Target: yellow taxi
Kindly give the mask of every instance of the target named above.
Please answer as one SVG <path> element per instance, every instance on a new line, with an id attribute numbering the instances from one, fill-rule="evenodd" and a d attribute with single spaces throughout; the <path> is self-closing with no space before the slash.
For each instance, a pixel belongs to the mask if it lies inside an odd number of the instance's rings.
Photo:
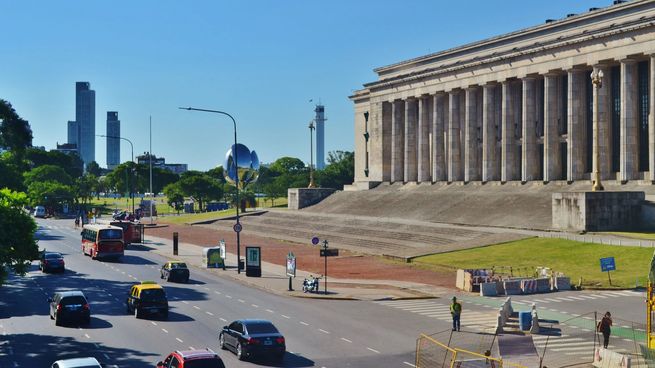
<path id="1" fill-rule="evenodd" d="M 164 288 L 153 281 L 142 281 L 141 283 L 132 286 L 126 301 L 126 309 L 128 314 L 133 313 L 137 319 L 147 314 L 156 314 L 160 315 L 164 318 L 168 318 L 168 300 Z"/>

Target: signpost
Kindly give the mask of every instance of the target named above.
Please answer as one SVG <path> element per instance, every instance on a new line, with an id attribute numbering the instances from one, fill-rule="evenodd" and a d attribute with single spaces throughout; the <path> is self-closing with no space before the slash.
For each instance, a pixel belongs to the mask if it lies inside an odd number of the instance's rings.
<path id="1" fill-rule="evenodd" d="M 601 271 L 603 272 L 607 272 L 608 276 L 609 284 L 611 287 L 611 280 L 610 271 L 616 270 L 615 260 L 614 257 L 605 257 L 607 258 L 602 258 L 600 259 Z"/>
<path id="2" fill-rule="evenodd" d="M 293 291 L 292 284 L 292 278 L 295 278 L 296 274 L 296 259 L 295 255 L 291 252 L 289 252 L 287 258 L 286 269 L 286 273 L 289 278 L 289 291 Z"/>
<path id="3" fill-rule="evenodd" d="M 261 247 L 246 247 L 246 276 L 251 277 L 261 277 Z"/>
<path id="4" fill-rule="evenodd" d="M 325 278 L 324 287 L 324 294 L 328 295 L 327 294 L 327 258 L 330 257 L 339 255 L 338 249 L 332 248 L 328 248 L 328 240 L 323 240 L 320 251 L 320 256 L 324 258 L 324 274 Z M 311 241 L 313 245 L 318 245 L 321 240 L 317 237 L 312 237 Z"/>

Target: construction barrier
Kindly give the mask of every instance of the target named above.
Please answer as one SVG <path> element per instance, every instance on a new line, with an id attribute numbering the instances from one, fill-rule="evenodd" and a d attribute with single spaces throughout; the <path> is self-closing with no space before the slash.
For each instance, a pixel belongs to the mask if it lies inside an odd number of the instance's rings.
<path id="1" fill-rule="evenodd" d="M 551 287 L 552 290 L 556 290 L 560 291 L 565 290 L 571 290 L 570 279 L 569 277 L 564 277 L 560 276 L 554 278 Z"/>
<path id="2" fill-rule="evenodd" d="M 456 287 L 462 290 L 470 292 L 475 292 L 479 291 L 480 286 L 482 283 L 486 283 L 494 281 L 493 271 L 484 269 L 458 269 L 457 272 L 456 283 Z"/>
<path id="3" fill-rule="evenodd" d="M 536 280 L 537 286 L 537 292 L 539 293 L 543 293 L 551 291 L 550 280 L 550 278 L 539 278 Z"/>
<path id="4" fill-rule="evenodd" d="M 622 354 L 606 349 L 600 347 L 596 347 L 594 353 L 594 357 L 592 365 L 598 368 L 630 368 L 631 364 L 631 360 L 630 356 Z"/>
<path id="5" fill-rule="evenodd" d="M 422 334 L 417 338 L 415 368 L 492 368 L 512 367 L 515 368 L 525 368 L 524 366 L 494 357 L 477 353 L 467 350 L 446 345 L 427 335 Z"/>
<path id="6" fill-rule="evenodd" d="M 525 294 L 532 294 L 537 292 L 537 280 L 535 279 L 525 279 L 521 280 L 521 291 Z"/>
<path id="7" fill-rule="evenodd" d="M 522 293 L 521 286 L 521 280 L 507 280 L 503 282 L 503 286 L 505 291 L 505 295 L 518 295 Z"/>
<path id="8" fill-rule="evenodd" d="M 495 282 L 486 282 L 488 283 L 484 283 L 480 284 L 480 296 L 496 296 L 498 295 L 497 290 L 497 283 Z"/>

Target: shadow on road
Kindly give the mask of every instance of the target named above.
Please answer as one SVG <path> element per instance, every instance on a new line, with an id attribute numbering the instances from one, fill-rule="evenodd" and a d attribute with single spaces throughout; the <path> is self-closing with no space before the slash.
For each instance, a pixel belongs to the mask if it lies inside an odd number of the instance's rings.
<path id="1" fill-rule="evenodd" d="M 255 357 L 248 360 L 255 365 L 259 366 L 274 367 L 312 367 L 315 365 L 313 361 L 300 355 L 286 352 L 283 361 L 271 363 L 270 358 L 260 357 Z"/>

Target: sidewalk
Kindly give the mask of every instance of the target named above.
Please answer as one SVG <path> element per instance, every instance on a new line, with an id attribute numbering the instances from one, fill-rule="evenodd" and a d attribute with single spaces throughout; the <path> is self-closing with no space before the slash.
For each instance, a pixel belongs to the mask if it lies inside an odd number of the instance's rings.
<path id="1" fill-rule="evenodd" d="M 226 270 L 220 269 L 208 269 L 202 265 L 202 246 L 179 242 L 178 247 L 178 256 L 173 256 L 173 241 L 166 239 L 147 235 L 144 244 L 140 245 L 155 253 L 167 258 L 184 261 L 191 269 L 191 278 L 196 271 L 221 277 L 229 277 L 244 284 L 283 296 L 314 298 L 319 299 L 348 300 L 390 300 L 440 297 L 452 293 L 452 290 L 419 283 L 388 280 L 339 279 L 330 277 L 329 260 L 328 263 L 327 294 L 323 293 L 325 285 L 325 278 L 320 279 L 320 293 L 302 293 L 302 281 L 311 274 L 297 269 L 296 276 L 292 281 L 293 291 L 289 291 L 289 279 L 286 275 L 286 267 L 262 261 L 262 277 L 247 277 L 244 270 L 238 275 L 236 267 L 236 254 L 227 252 Z M 242 257 L 245 257 L 245 249 L 243 249 Z"/>

